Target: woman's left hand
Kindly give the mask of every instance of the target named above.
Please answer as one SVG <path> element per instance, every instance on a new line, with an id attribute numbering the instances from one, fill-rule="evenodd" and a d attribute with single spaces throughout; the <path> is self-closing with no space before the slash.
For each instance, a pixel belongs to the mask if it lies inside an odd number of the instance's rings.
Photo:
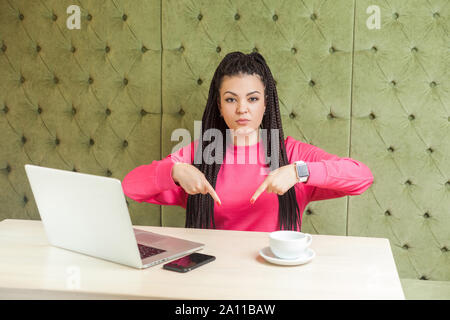
<path id="1" fill-rule="evenodd" d="M 290 164 L 279 168 L 269 173 L 269 174 L 263 182 L 258 188 L 250 200 L 250 203 L 253 204 L 262 192 L 265 191 L 269 193 L 275 193 L 279 195 L 283 195 L 286 192 L 293 186 L 297 183 L 297 180 L 295 164 Z"/>

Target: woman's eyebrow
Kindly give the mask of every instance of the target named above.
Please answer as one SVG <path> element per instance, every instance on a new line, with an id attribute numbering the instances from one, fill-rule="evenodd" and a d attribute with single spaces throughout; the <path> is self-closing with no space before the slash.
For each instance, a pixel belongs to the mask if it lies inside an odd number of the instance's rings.
<path id="1" fill-rule="evenodd" d="M 251 91 L 253 92 L 249 92 L 247 95 L 247 96 L 252 94 L 255 93 L 261 93 L 258 91 Z M 230 91 L 227 91 L 223 94 L 228 93 L 230 93 L 235 96 L 236 96 L 238 95 Z"/>

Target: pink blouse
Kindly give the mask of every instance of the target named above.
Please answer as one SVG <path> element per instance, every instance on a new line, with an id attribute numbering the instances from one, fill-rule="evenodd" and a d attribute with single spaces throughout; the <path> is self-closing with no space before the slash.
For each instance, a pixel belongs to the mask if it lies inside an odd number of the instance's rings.
<path id="1" fill-rule="evenodd" d="M 214 204 L 214 218 L 217 229 L 272 232 L 278 229 L 278 194 L 263 192 L 252 205 L 250 199 L 267 175 L 270 170 L 263 164 L 265 151 L 261 140 L 256 144 L 248 146 L 236 146 L 232 145 L 227 148 L 224 162 L 219 171 L 215 190 L 221 201 L 222 205 Z M 369 188 L 373 181 L 373 176 L 369 168 L 362 163 L 351 158 L 341 158 L 312 145 L 298 141 L 288 135 L 285 141 L 285 145 L 289 163 L 301 160 L 306 162 L 310 176 L 306 183 L 298 182 L 295 186 L 297 200 L 302 217 L 304 209 L 310 201 L 324 200 L 351 195 L 359 195 Z M 124 194 L 135 201 L 164 205 L 178 205 L 186 209 L 188 194 L 173 181 L 171 174 L 172 167 L 177 162 L 192 163 L 198 143 L 197 139 L 190 144 L 169 155 L 164 159 L 137 167 L 127 174 L 122 182 Z"/>

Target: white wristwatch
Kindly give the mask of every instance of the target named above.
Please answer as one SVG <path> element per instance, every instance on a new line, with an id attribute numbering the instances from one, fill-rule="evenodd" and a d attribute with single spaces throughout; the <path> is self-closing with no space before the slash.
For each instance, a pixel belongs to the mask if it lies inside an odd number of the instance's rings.
<path id="1" fill-rule="evenodd" d="M 305 182 L 307 181 L 309 177 L 309 173 L 307 165 L 304 161 L 296 161 L 294 162 L 296 171 L 297 178 L 297 182 Z"/>

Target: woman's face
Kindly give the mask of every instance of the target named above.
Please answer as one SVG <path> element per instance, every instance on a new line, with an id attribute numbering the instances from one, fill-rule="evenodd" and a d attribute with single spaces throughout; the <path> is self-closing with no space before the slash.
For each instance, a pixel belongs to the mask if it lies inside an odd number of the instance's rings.
<path id="1" fill-rule="evenodd" d="M 238 76 L 223 76 L 222 83 L 220 89 L 220 98 L 218 98 L 218 104 L 220 112 L 223 117 L 233 136 L 247 136 L 251 135 L 255 137 L 257 136 L 258 129 L 262 121 L 266 106 L 265 107 L 264 85 L 259 76 L 260 75 L 252 75 L 245 74 Z M 240 119 L 246 119 L 249 121 L 241 122 L 236 122 Z"/>

